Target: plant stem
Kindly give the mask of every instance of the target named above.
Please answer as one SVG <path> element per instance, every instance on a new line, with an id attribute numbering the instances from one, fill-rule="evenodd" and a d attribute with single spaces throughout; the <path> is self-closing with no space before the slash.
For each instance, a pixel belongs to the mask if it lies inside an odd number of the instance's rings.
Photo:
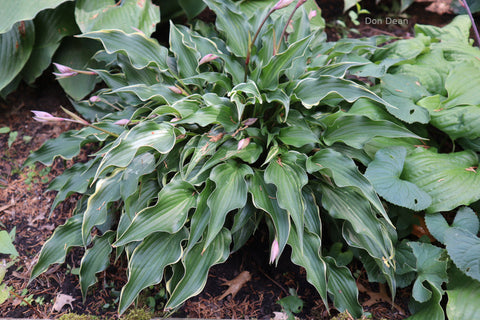
<path id="1" fill-rule="evenodd" d="M 270 9 L 266 16 L 264 18 L 256 32 L 252 40 L 252 41 L 249 42 L 246 59 L 245 62 L 245 67 L 244 82 L 246 82 L 247 78 L 248 70 L 248 66 L 250 61 L 251 53 L 252 48 L 263 26 L 268 18 L 275 10 L 273 7 L 272 9 Z"/>
<path id="2" fill-rule="evenodd" d="M 10 290 L 10 293 L 14 295 L 16 297 L 20 299 L 30 307 L 35 313 L 39 318 L 43 318 L 43 317 L 33 306 L 30 302 L 29 302 L 23 297 L 19 295 L 12 290 Z"/>
<path id="3" fill-rule="evenodd" d="M 478 29 L 476 25 L 471 11 L 466 0 L 462 0 L 464 6 L 470 18 L 475 35 L 477 44 L 477 45 L 480 49 L 480 35 Z"/>
<path id="4" fill-rule="evenodd" d="M 278 46 L 275 51 L 278 53 L 282 40 L 285 36 L 287 28 L 293 17 L 293 16 L 298 8 L 306 2 L 306 0 L 299 0 L 296 5 L 289 17 L 287 21 L 280 37 L 279 40 Z"/>
<path id="5" fill-rule="evenodd" d="M 103 129 L 92 124 L 89 124 L 87 125 L 95 129 L 110 135 L 116 138 L 117 138 L 120 136 L 116 134 L 107 130 Z"/>

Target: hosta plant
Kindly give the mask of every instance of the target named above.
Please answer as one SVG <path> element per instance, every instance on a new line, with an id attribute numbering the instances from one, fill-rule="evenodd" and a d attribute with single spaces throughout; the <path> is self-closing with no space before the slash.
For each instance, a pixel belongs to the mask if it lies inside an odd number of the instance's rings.
<path id="1" fill-rule="evenodd" d="M 464 104 L 477 104 L 476 95 L 451 80 L 460 64 L 474 65 L 477 52 L 466 41 L 448 42 L 453 37 L 465 37 L 465 19 L 442 30 L 419 26 L 417 38 L 385 44 L 386 38 L 325 42 L 318 9 L 312 11 L 313 1 L 280 1 L 255 12 L 250 10 L 247 2 L 204 0 L 217 17 L 215 25 L 198 22 L 192 27 L 170 24 L 170 47 L 164 47 L 142 33 L 107 30 L 84 33 L 83 38 L 97 40 L 104 48 L 95 55 L 107 68 L 89 70 L 107 85 L 89 99 L 73 104 L 82 117 L 70 112 L 71 119 L 55 118 L 45 113 L 36 113 L 38 121 L 73 121 L 86 125 L 83 129 L 66 132 L 34 152 L 25 165 L 38 161 L 48 165 L 57 157 L 73 159 L 86 144 L 99 146 L 88 162 L 75 164 L 52 182 L 49 189 L 58 191 L 52 210 L 70 194 L 81 193 L 74 215 L 46 241 L 31 275 L 34 280 L 52 264 L 63 262 L 70 247 L 85 247 L 80 269 L 80 284 L 84 297 L 96 280 L 95 274 L 106 269 L 113 257 L 128 259 L 128 280 L 121 293 L 118 312 L 123 313 L 143 289 L 164 281 L 170 296 L 165 308 L 177 308 L 187 299 L 199 293 L 206 283 L 209 268 L 226 260 L 231 252 L 239 249 L 260 226 L 267 226 L 272 245 L 270 261 L 276 263 L 288 244 L 291 248 L 291 260 L 307 270 L 307 278 L 327 306 L 330 299 L 336 308 L 360 318 L 362 314 L 356 282 L 347 266 L 354 255 L 363 262 L 371 281 L 387 282 L 394 296 L 396 288 L 414 283 L 412 310 L 418 314 L 437 312 L 447 276 L 448 252 L 431 244 L 407 240 L 417 211 L 429 213 L 442 228 L 438 233 L 445 242 L 464 224 L 449 226 L 437 213 L 480 200 L 476 153 L 469 151 L 440 154 L 432 146 L 436 144 L 429 129 L 432 124 L 445 131 L 435 120 L 435 107 L 456 108 Z M 438 59 L 439 69 L 429 68 L 430 75 L 420 79 L 418 70 L 427 59 Z M 464 280 L 465 267 L 455 257 L 447 241 L 447 250 L 458 267 L 453 275 Z M 476 287 L 463 280 L 451 288 L 460 302 L 458 289 L 465 284 L 474 293 Z M 476 145 L 476 137 L 465 132 L 459 135 L 467 145 Z M 463 208 L 471 222 L 477 215 Z M 478 227 L 467 229 L 472 240 Z"/>

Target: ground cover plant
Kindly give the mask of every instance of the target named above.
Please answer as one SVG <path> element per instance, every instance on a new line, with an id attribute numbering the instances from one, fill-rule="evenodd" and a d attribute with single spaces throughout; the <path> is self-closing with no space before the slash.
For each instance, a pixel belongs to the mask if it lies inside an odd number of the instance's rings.
<path id="1" fill-rule="evenodd" d="M 362 317 L 355 278 L 347 267 L 354 257 L 362 262 L 372 282 L 388 283 L 393 297 L 396 289 L 412 285 L 412 318 L 445 319 L 440 302 L 445 293 L 448 297 L 446 311 L 450 319 L 476 318 L 480 290 L 478 215 L 473 211 L 480 196 L 477 152 L 479 135 L 475 116 L 480 102 L 475 90 L 479 84 L 480 53 L 469 41 L 470 18 L 461 15 L 445 28 L 416 26 L 416 38 L 389 42 L 390 38 L 348 39 L 326 43 L 319 11 L 305 8 L 304 1 L 282 1 L 263 9 L 248 2 L 237 4 L 229 1 L 207 0 L 206 4 L 218 15 L 215 26 L 197 22 L 192 28 L 171 24 L 168 49 L 140 32 L 127 33 L 120 30 L 93 31 L 80 37 L 98 41 L 104 49 L 95 55 L 104 65 L 105 69 L 87 69 L 107 85 L 88 99 L 73 104 L 81 117 L 70 112 L 70 119 L 54 117 L 45 112 L 35 112 L 37 120 L 47 122 L 72 121 L 85 125 L 84 129 L 66 132 L 32 154 L 25 165 L 38 161 L 48 165 L 58 156 L 71 160 L 86 143 L 99 146 L 88 163 L 77 163 L 52 182 L 49 189 L 59 191 L 51 210 L 72 193 L 83 194 L 75 213 L 44 245 L 32 274 L 33 280 L 53 264 L 63 262 L 70 247 L 86 247 L 80 270 L 80 284 L 85 297 L 97 274 L 108 266 L 111 257 L 128 259 L 129 279 L 120 296 L 119 313 L 123 313 L 141 291 L 163 280 L 169 293 L 166 309 L 174 309 L 204 288 L 210 266 L 224 262 L 231 252 L 238 250 L 265 221 L 272 244 L 270 262 L 276 263 L 287 245 L 292 248 L 292 261 L 306 269 L 308 279 L 327 306 L 329 298 L 337 309 Z M 421 220 L 430 232 L 418 241 L 411 240 L 411 230 Z M 68 65 L 61 72 L 72 75 Z"/>

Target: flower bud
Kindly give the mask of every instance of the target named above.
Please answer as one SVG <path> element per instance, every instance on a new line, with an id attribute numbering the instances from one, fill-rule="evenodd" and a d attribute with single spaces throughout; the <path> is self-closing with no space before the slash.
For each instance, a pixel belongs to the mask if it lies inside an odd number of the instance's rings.
<path id="1" fill-rule="evenodd" d="M 249 137 L 247 138 L 241 139 L 238 143 L 237 150 L 241 150 L 245 148 L 249 145 L 250 141 L 251 138 Z"/>
<path id="2" fill-rule="evenodd" d="M 272 244 L 271 251 L 270 259 L 269 263 L 272 264 L 275 260 L 277 257 L 279 253 L 279 245 L 277 239 L 275 238 Z"/>
<path id="3" fill-rule="evenodd" d="M 294 0 L 279 0 L 275 5 L 273 8 L 273 10 L 278 10 L 283 8 L 286 7 L 291 4 Z"/>
<path id="4" fill-rule="evenodd" d="M 62 118 L 60 117 L 56 117 L 47 112 L 32 110 L 32 113 L 34 113 L 34 115 L 33 119 L 39 122 L 56 122 L 69 121 L 69 119 Z"/>
<path id="5" fill-rule="evenodd" d="M 130 120 L 128 119 L 122 119 L 120 120 L 119 120 L 113 123 L 113 124 L 118 125 L 125 125 L 130 123 Z"/>
<path id="6" fill-rule="evenodd" d="M 208 54 L 201 58 L 200 62 L 199 60 L 199 65 L 201 65 L 205 63 L 209 62 L 218 58 L 218 56 L 213 54 Z"/>
<path id="7" fill-rule="evenodd" d="M 62 65 L 57 63 L 53 63 L 56 67 L 58 69 L 59 73 L 52 73 L 58 78 L 56 79 L 61 79 L 77 75 L 78 73 L 78 72 L 67 66 Z"/>
<path id="8" fill-rule="evenodd" d="M 93 103 L 101 101 L 101 98 L 99 96 L 94 95 L 93 97 L 92 95 L 89 99 L 89 101 Z"/>
<path id="9" fill-rule="evenodd" d="M 310 20 L 317 16 L 317 11 L 315 10 L 311 10 L 308 15 L 308 19 Z"/>
<path id="10" fill-rule="evenodd" d="M 173 92 L 177 94 L 183 94 L 182 90 L 175 86 L 169 86 L 168 89 L 169 89 Z"/>
<path id="11" fill-rule="evenodd" d="M 243 125 L 248 126 L 249 126 L 255 123 L 258 119 L 256 118 L 250 118 L 246 119 L 243 123 Z"/>

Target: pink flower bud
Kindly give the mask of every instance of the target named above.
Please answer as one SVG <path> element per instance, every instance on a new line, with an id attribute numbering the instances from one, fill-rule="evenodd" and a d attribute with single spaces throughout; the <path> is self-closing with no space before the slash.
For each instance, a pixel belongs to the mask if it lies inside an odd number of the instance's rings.
<path id="1" fill-rule="evenodd" d="M 249 137 L 247 138 L 241 139 L 238 143 L 237 150 L 241 150 L 245 148 L 249 145 L 250 141 L 251 138 Z"/>
<path id="2" fill-rule="evenodd" d="M 52 115 L 49 113 L 41 111 L 32 110 L 32 113 L 34 113 L 34 115 L 33 119 L 39 122 L 57 122 L 68 121 L 69 119 L 62 118 L 60 117 L 56 117 Z"/>
<path id="3" fill-rule="evenodd" d="M 294 0 L 279 0 L 275 5 L 273 8 L 273 10 L 278 10 L 283 8 L 286 7 L 291 4 Z"/>
<path id="4" fill-rule="evenodd" d="M 100 97 L 95 95 L 96 96 L 91 96 L 89 99 L 90 102 L 94 103 L 102 100 L 101 99 Z"/>
<path id="5" fill-rule="evenodd" d="M 77 75 L 78 73 L 78 72 L 67 66 L 62 65 L 57 63 L 53 63 L 56 67 L 58 69 L 59 73 L 52 73 L 58 78 L 56 79 L 61 79 Z"/>
<path id="6" fill-rule="evenodd" d="M 125 125 L 130 123 L 130 120 L 128 119 L 123 119 L 119 120 L 113 123 L 116 125 Z"/>
<path id="7" fill-rule="evenodd" d="M 275 238 L 272 244 L 271 251 L 270 259 L 269 263 L 272 264 L 275 260 L 277 257 L 279 253 L 279 245 L 277 239 Z"/>
<path id="8" fill-rule="evenodd" d="M 208 54 L 201 58 L 200 62 L 199 60 L 199 65 L 201 65 L 205 63 L 209 62 L 218 58 L 218 56 L 213 54 Z"/>
<path id="9" fill-rule="evenodd" d="M 256 118 L 249 118 L 245 120 L 243 124 L 246 126 L 249 126 L 255 123 L 258 119 Z"/>
<path id="10" fill-rule="evenodd" d="M 296 9 L 297 8 L 304 4 L 307 0 L 299 0 L 296 5 Z"/>
<path id="11" fill-rule="evenodd" d="M 169 86 L 168 89 L 169 89 L 173 92 L 177 94 L 183 94 L 182 90 L 177 87 L 173 86 Z"/>
<path id="12" fill-rule="evenodd" d="M 308 15 L 308 19 L 310 20 L 317 16 L 317 11 L 315 10 L 311 10 Z"/>

